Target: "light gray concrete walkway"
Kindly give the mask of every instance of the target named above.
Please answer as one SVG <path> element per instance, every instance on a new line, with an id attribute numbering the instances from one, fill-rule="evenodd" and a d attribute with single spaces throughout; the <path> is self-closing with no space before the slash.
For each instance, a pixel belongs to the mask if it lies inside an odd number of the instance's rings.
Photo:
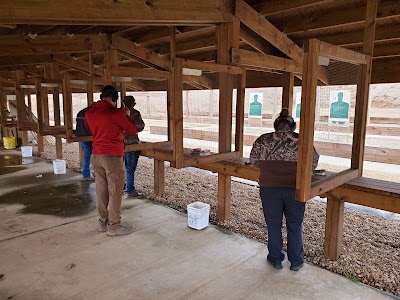
<path id="1" fill-rule="evenodd" d="M 391 297 L 369 287 L 352 282 L 346 278 L 309 264 L 298 272 L 290 271 L 287 260 L 282 270 L 275 270 L 266 261 L 267 250 L 265 245 L 239 235 L 224 232 L 212 226 L 198 232 L 187 227 L 187 216 L 171 209 L 146 200 L 124 200 L 123 220 L 133 222 L 137 228 L 132 235 L 121 237 L 108 237 L 103 233 L 97 232 L 97 216 L 92 206 L 83 205 L 84 210 L 72 210 L 62 205 L 65 214 L 52 208 L 50 216 L 44 207 L 35 207 L 32 212 L 17 212 L 25 206 L 11 200 L 21 194 L 33 200 L 37 187 L 42 191 L 44 202 L 49 205 L 61 199 L 59 193 L 65 194 L 67 188 L 70 204 L 84 200 L 78 197 L 80 191 L 91 195 L 93 184 L 79 182 L 80 176 L 70 171 L 67 175 L 51 175 L 51 164 L 38 161 L 24 169 L 9 175 L 0 175 L 0 217 L 5 220 L 0 228 L 0 273 L 5 276 L 0 281 L 0 299 L 193 299 L 387 299 Z M 35 202 L 26 202 L 21 195 L 19 201 L 33 206 Z M 82 190 L 72 189 L 69 184 L 81 186 Z M 36 178 L 40 170 L 46 180 L 39 181 L 42 177 Z M 51 186 L 57 187 L 49 193 Z M 12 187 L 12 182 L 20 186 Z M 5 203 L 10 198 L 10 203 Z"/>

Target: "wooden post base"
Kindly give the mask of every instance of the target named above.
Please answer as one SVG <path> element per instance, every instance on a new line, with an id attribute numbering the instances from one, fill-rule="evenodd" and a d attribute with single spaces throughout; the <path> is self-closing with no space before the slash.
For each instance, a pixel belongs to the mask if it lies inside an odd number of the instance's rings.
<path id="1" fill-rule="evenodd" d="M 159 196 L 163 195 L 165 192 L 165 168 L 164 161 L 162 160 L 156 160 L 155 158 L 154 163 L 154 190 L 156 195 Z"/>
<path id="2" fill-rule="evenodd" d="M 340 198 L 328 193 L 327 198 L 326 221 L 325 233 L 324 254 L 326 258 L 333 260 L 337 260 L 341 254 L 342 248 L 343 227 L 344 215 L 344 202 Z"/>
<path id="3" fill-rule="evenodd" d="M 231 176 L 224 175 L 220 174 L 218 174 L 218 219 L 221 221 L 229 220 L 231 217 Z"/>

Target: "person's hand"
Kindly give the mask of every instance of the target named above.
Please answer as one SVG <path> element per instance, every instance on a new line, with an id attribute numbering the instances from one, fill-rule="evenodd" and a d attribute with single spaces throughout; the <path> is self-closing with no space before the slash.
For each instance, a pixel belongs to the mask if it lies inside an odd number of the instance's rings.
<path id="1" fill-rule="evenodd" d="M 127 107 L 125 107 L 123 108 L 127 116 L 130 116 L 130 109 Z"/>

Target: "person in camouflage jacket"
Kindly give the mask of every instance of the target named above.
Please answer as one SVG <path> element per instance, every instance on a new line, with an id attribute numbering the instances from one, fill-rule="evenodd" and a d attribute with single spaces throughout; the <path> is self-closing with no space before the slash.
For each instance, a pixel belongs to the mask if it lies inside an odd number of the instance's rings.
<path id="1" fill-rule="evenodd" d="M 125 157 L 126 177 L 125 191 L 129 197 L 133 198 L 143 196 L 135 189 L 135 174 L 139 157 L 140 155 L 140 151 L 133 151 L 129 152 L 125 152 L 124 157 Z M 138 133 L 144 130 L 145 124 L 143 120 L 139 111 L 134 108 L 136 104 L 135 98 L 132 96 L 125 96 L 123 100 L 124 106 L 130 110 L 130 118 L 132 122 L 136 125 Z M 127 133 L 124 133 L 124 139 L 125 145 L 137 144 L 139 143 L 139 139 L 138 135 L 131 135 Z"/>
<path id="2" fill-rule="evenodd" d="M 274 121 L 274 132 L 261 135 L 254 143 L 250 155 L 250 162 L 260 168 L 260 176 L 259 180 L 260 192 L 264 215 L 268 230 L 268 247 L 269 253 L 267 257 L 268 262 L 272 264 L 274 268 L 281 269 L 284 258 L 282 232 L 281 230 L 283 214 L 285 214 L 287 230 L 287 251 L 288 259 L 291 263 L 290 269 L 297 272 L 303 265 L 302 221 L 304 217 L 305 203 L 297 201 L 295 196 L 296 188 L 296 176 L 298 152 L 298 133 L 294 132 L 296 128 L 296 123 L 289 114 L 288 110 L 284 108 L 281 112 L 279 117 Z M 313 165 L 314 170 L 318 163 L 319 156 L 314 148 Z"/>

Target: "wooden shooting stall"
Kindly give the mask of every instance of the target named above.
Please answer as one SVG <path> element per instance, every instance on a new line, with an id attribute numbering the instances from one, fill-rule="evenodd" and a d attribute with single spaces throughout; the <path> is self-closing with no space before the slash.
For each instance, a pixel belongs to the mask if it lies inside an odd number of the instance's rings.
<path id="1" fill-rule="evenodd" d="M 282 106 L 293 112 L 293 88 L 302 85 L 302 101 L 297 176 L 297 195 L 299 201 L 307 201 L 316 195 L 328 196 L 324 255 L 335 260 L 340 256 L 345 201 L 400 213 L 399 189 L 398 184 L 362 178 L 363 170 L 369 87 L 370 83 L 387 83 L 400 82 L 400 73 L 395 71 L 400 62 L 398 54 L 399 27 L 395 19 L 400 17 L 395 1 L 387 1 L 378 5 L 378 0 L 371 0 L 363 4 L 356 0 L 348 1 L 250 1 L 237 0 L 183 1 L 113 1 L 99 3 L 93 0 L 82 3 L 77 0 L 53 0 L 52 8 L 45 9 L 46 1 L 36 0 L 34 5 L 25 1 L 2 0 L 0 5 L 0 95 L 2 137 L 7 135 L 7 126 L 16 128 L 27 136 L 28 131 L 37 132 L 38 138 L 48 135 L 55 137 L 58 158 L 62 158 L 62 138 L 71 143 L 91 139 L 86 137 L 75 137 L 73 132 L 74 114 L 72 106 L 72 94 L 86 92 L 88 106 L 95 100 L 93 94 L 108 84 L 113 84 L 124 97 L 127 91 L 167 91 L 168 136 L 165 141 L 129 145 L 125 151 L 141 150 L 143 155 L 154 159 L 154 190 L 156 195 L 163 195 L 165 188 L 165 160 L 174 168 L 195 167 L 218 173 L 218 218 L 225 221 L 231 219 L 231 176 L 258 181 L 259 169 L 245 164 L 249 160 L 243 157 L 245 113 L 245 89 L 257 87 L 283 87 Z M 319 64 L 320 56 L 356 66 L 358 71 L 357 94 L 350 168 L 320 180 L 312 180 L 312 150 L 314 142 L 316 95 L 317 86 L 334 84 L 325 68 Z M 214 90 L 219 91 L 218 152 L 202 158 L 184 148 L 183 91 L 189 89 Z M 7 124 L 7 95 L 16 95 L 18 116 L 16 124 Z M 37 100 L 37 119 L 33 118 L 31 95 L 35 95 Z M 199 76 L 190 75 L 192 70 L 201 71 Z M 310 17 L 320 13 L 316 21 Z M 39 146 L 39 151 L 43 151 L 43 140 Z M 54 123 L 50 122 L 51 107 Z"/>

